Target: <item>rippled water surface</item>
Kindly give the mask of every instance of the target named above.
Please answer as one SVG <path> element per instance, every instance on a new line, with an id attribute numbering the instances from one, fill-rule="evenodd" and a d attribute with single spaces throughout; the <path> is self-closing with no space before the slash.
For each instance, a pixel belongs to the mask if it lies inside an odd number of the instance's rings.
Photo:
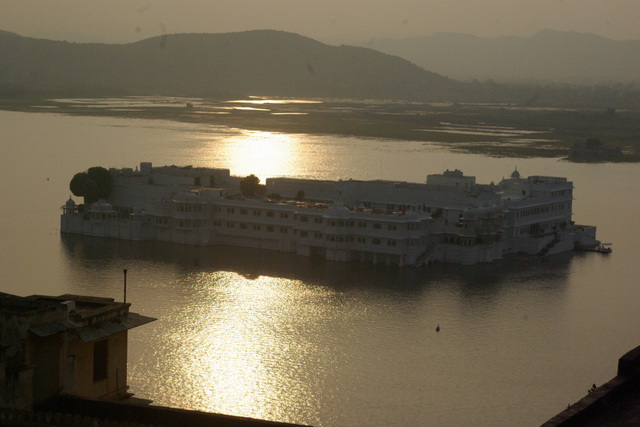
<path id="1" fill-rule="evenodd" d="M 131 391 L 158 404 L 252 417 L 316 425 L 537 425 L 583 396 L 592 383 L 601 384 L 615 375 L 617 357 L 640 343 L 638 263 L 640 226 L 634 219 L 640 208 L 636 187 L 640 176 L 640 166 L 633 164 L 574 164 L 555 159 L 504 159 L 452 153 L 439 146 L 419 142 L 306 135 L 289 135 L 158 121 L 1 112 L 0 179 L 0 290 L 21 295 L 76 293 L 122 298 L 122 269 L 128 268 L 128 296 L 133 310 L 159 319 L 130 333 L 129 376 Z M 69 196 L 68 183 L 73 174 L 92 166 L 133 167 L 141 161 L 166 164 L 226 167 L 235 175 L 298 176 L 327 179 L 393 179 L 423 182 L 427 174 L 457 168 L 485 183 L 506 177 L 516 165 L 523 175 L 567 175 L 575 183 L 574 220 L 598 226 L 600 239 L 613 242 L 613 255 L 571 254 L 541 259 L 518 260 L 468 267 L 445 265 L 403 270 L 313 262 L 306 258 L 239 248 L 204 248 L 59 236 L 59 208 Z"/>

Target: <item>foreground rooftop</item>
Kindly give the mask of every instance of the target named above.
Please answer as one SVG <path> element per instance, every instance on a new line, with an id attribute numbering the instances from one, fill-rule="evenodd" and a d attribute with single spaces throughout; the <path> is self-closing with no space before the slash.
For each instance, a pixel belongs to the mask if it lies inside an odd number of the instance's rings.
<path id="1" fill-rule="evenodd" d="M 640 426 L 640 345 L 619 358 L 617 374 L 613 379 L 601 386 L 591 389 L 586 396 L 546 422 L 542 427 L 571 426 L 592 427 L 601 426 Z"/>

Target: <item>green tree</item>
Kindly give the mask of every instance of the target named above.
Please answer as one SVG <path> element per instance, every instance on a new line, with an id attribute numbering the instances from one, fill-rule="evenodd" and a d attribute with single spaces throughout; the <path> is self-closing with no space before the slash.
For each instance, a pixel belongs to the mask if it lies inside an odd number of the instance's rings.
<path id="1" fill-rule="evenodd" d="M 587 138 L 586 140 L 586 144 L 585 144 L 588 149 L 595 149 L 599 148 L 603 146 L 603 144 L 601 140 L 597 138 Z"/>
<path id="2" fill-rule="evenodd" d="M 70 182 L 70 190 L 74 195 L 79 197 L 84 196 L 86 185 L 88 179 L 88 174 L 85 172 L 79 172 L 74 175 Z"/>
<path id="3" fill-rule="evenodd" d="M 97 186 L 97 197 L 100 199 L 105 199 L 111 195 L 113 189 L 112 184 L 112 179 L 111 175 L 108 170 L 102 167 L 97 166 L 88 169 L 87 173 L 89 178 L 94 181 Z"/>
<path id="4" fill-rule="evenodd" d="M 90 204 L 102 199 L 106 198 L 111 194 L 113 189 L 112 184 L 112 179 L 110 174 L 105 168 L 99 167 L 91 167 L 88 171 L 76 173 L 71 180 L 69 186 L 72 193 L 76 196 L 83 197 L 86 204 Z"/>
<path id="5" fill-rule="evenodd" d="M 263 195 L 266 191 L 266 186 L 260 184 L 260 179 L 253 174 L 251 174 L 241 180 L 239 185 L 241 193 L 246 196 L 250 196 Z"/>
<path id="6" fill-rule="evenodd" d="M 95 181 L 90 178 L 86 180 L 84 190 L 84 198 L 85 204 L 91 204 L 97 202 L 101 198 L 99 195 L 99 190 L 98 186 Z"/>

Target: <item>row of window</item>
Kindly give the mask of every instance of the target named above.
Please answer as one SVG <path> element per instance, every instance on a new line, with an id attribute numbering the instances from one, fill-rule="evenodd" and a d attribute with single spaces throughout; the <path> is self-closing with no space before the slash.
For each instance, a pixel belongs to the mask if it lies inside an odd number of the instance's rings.
<path id="1" fill-rule="evenodd" d="M 368 222 L 364 221 L 327 219 L 326 224 L 332 227 L 351 227 L 368 228 Z M 250 213 L 254 216 L 261 216 L 264 212 L 267 217 L 276 217 L 276 213 L 273 211 L 263 211 L 259 209 L 254 209 L 238 208 L 238 213 L 242 215 L 249 215 Z M 325 220 L 321 217 L 305 215 L 294 215 L 294 219 L 299 219 L 300 222 L 307 223 L 312 221 L 317 224 L 324 224 Z M 390 231 L 396 231 L 400 226 L 397 224 L 388 224 L 385 226 L 381 223 L 371 223 L 371 229 L 381 230 L 385 228 Z M 227 213 L 234 214 L 236 213 L 236 208 L 230 207 L 223 208 L 219 206 L 214 206 L 214 212 L 220 213 L 224 211 Z M 406 229 L 410 231 L 421 229 L 421 224 L 417 223 L 409 223 L 405 225 Z M 288 219 L 290 214 L 286 212 L 280 212 L 278 216 L 283 219 Z"/>
<path id="2" fill-rule="evenodd" d="M 343 220 L 328 219 L 326 224 L 332 227 L 349 227 L 368 228 L 368 223 L 365 221 Z M 381 223 L 376 222 L 371 224 L 371 228 L 377 230 L 381 230 L 385 228 L 390 231 L 396 231 L 398 228 L 398 224 L 387 224 L 386 227 Z M 420 228 L 420 223 L 409 223 L 405 225 L 407 230 L 416 230 Z M 319 224 L 323 224 L 323 218 L 318 217 L 314 217 L 314 222 Z M 309 222 L 309 217 L 304 215 L 300 215 L 301 222 Z"/>
<path id="3" fill-rule="evenodd" d="M 379 222 L 369 223 L 365 221 L 327 219 L 326 224 L 332 227 L 357 227 L 367 229 L 370 223 L 372 229 L 377 230 L 385 229 L 391 231 L 396 231 L 403 225 L 395 224 L 384 224 Z M 262 216 L 263 211 L 266 217 L 276 217 L 276 212 L 272 211 L 265 211 L 258 209 L 237 208 L 240 215 L 249 215 L 251 210 L 252 216 Z M 195 204 L 182 204 L 177 208 L 181 212 L 203 212 L 204 205 Z M 304 215 L 298 215 L 294 214 L 294 219 L 298 219 L 302 222 L 310 222 L 311 217 L 314 223 L 319 224 L 323 224 L 325 220 L 321 217 Z M 221 213 L 224 211 L 227 213 L 236 214 L 236 207 L 228 207 L 224 208 L 220 206 L 214 206 L 214 212 Z M 406 223 L 405 229 L 411 231 L 419 230 L 422 226 L 420 223 Z M 156 217 L 156 223 L 163 224 L 167 224 L 167 218 L 163 217 Z M 290 214 L 287 212 L 280 212 L 278 216 L 283 219 L 288 219 Z"/>
<path id="4" fill-rule="evenodd" d="M 490 244 L 502 241 L 501 235 L 486 236 L 482 237 L 474 237 L 448 236 L 446 235 L 442 237 L 443 244 L 449 244 L 461 246 L 469 246 Z"/>
<path id="5" fill-rule="evenodd" d="M 368 243 L 368 238 L 363 237 L 359 237 L 355 238 L 352 236 L 342 236 L 328 235 L 325 240 L 332 242 L 353 242 L 354 240 L 359 243 L 364 244 Z M 381 245 L 384 239 L 372 238 L 369 242 L 374 245 Z M 397 241 L 392 239 L 386 239 L 386 245 L 393 247 L 397 246 Z"/>
<path id="6" fill-rule="evenodd" d="M 498 236 L 481 238 L 483 237 L 472 237 L 450 236 L 442 236 L 442 243 L 451 245 L 464 246 L 472 246 L 476 245 L 487 244 L 499 241 L 500 237 Z"/>
<path id="7" fill-rule="evenodd" d="M 360 244 L 366 244 L 370 243 L 374 245 L 382 245 L 383 243 L 391 247 L 399 246 L 402 241 L 400 241 L 393 239 L 389 239 L 369 238 L 360 236 L 356 237 L 352 236 L 329 235 L 325 237 L 327 241 L 336 242 L 356 242 Z M 423 237 L 424 238 L 407 239 L 405 242 L 407 246 L 417 246 L 426 244 L 427 239 Z M 315 238 L 322 238 L 322 233 L 315 233 Z"/>
<path id="8" fill-rule="evenodd" d="M 287 234 L 289 231 L 289 229 L 285 227 L 277 227 L 269 225 L 254 224 L 242 223 L 235 223 L 231 221 L 226 221 L 214 220 L 212 224 L 216 227 L 225 227 L 231 229 L 236 228 L 236 224 L 239 229 L 246 230 L 274 232 L 278 231 L 283 234 Z"/>
<path id="9" fill-rule="evenodd" d="M 242 208 L 238 210 L 241 215 L 249 215 L 249 209 Z M 260 216 L 262 215 L 262 211 L 258 209 L 253 209 L 252 211 L 252 215 L 256 216 Z M 275 217 L 275 212 L 273 211 L 266 211 L 266 216 L 269 217 Z M 280 213 L 280 218 L 288 218 L 290 214 L 283 212 Z M 233 213 L 234 208 L 227 208 L 232 210 L 231 214 L 232 213 Z"/>
<path id="10" fill-rule="evenodd" d="M 182 219 L 178 221 L 178 227 L 185 228 L 199 228 L 203 226 L 204 222 L 205 221 L 197 220 L 186 219 Z"/>
<path id="11" fill-rule="evenodd" d="M 369 243 L 376 245 L 381 245 L 384 239 L 374 238 L 334 235 L 325 235 L 320 232 L 314 232 L 293 230 L 293 234 L 305 238 L 313 237 L 315 239 L 324 239 L 333 242 L 355 242 L 365 244 Z M 239 223 L 238 228 L 245 230 L 251 229 L 257 231 L 276 232 L 276 228 L 281 234 L 288 234 L 289 229 L 285 227 L 278 227 L 255 224 Z M 225 227 L 231 229 L 236 228 L 236 223 L 229 221 L 214 220 L 214 226 L 219 227 Z M 427 241 L 424 238 L 420 239 L 407 239 L 407 245 L 412 246 L 416 246 Z M 393 239 L 385 239 L 387 246 L 397 247 L 397 241 Z"/>
<path id="12" fill-rule="evenodd" d="M 384 239 L 359 236 L 354 236 L 334 235 L 330 234 L 326 236 L 326 241 L 337 242 L 355 242 L 361 244 L 366 244 L 370 243 L 376 245 L 381 245 L 383 241 L 386 241 L 387 246 L 397 246 L 401 241 L 394 239 Z M 404 241 L 407 246 L 417 246 L 426 244 L 426 236 L 421 238 L 415 238 L 405 239 Z M 302 230 L 297 234 L 301 237 L 305 238 L 310 237 L 312 233 Z M 318 232 L 313 232 L 313 238 L 318 239 L 323 239 L 323 233 Z M 296 230 L 294 230 L 294 234 L 296 234 Z"/>
<path id="13" fill-rule="evenodd" d="M 178 211 L 181 212 L 201 212 L 204 210 L 204 206 L 201 204 L 180 204 L 178 207 Z"/>
<path id="14" fill-rule="evenodd" d="M 114 213 L 98 213 L 92 212 L 91 215 L 91 219 L 96 220 L 102 220 L 113 219 L 117 217 L 118 216 Z"/>
<path id="15" fill-rule="evenodd" d="M 205 225 L 205 220 L 180 219 L 177 223 L 178 227 L 188 228 L 193 227 L 198 228 Z M 269 225 L 253 224 L 240 223 L 239 228 L 244 229 L 248 229 L 250 228 L 257 231 L 260 231 L 264 229 L 268 231 L 273 231 L 274 227 Z M 214 220 L 213 225 L 220 228 L 224 223 L 227 228 L 234 228 L 235 226 L 234 222 L 228 221 Z M 161 225 L 167 225 L 169 221 L 169 217 L 155 217 L 155 223 Z M 396 224 L 389 224 L 387 229 L 393 231 L 397 230 Z M 380 223 L 373 223 L 373 229 L 381 229 L 382 227 Z M 307 231 L 300 231 L 300 237 L 307 237 Z M 281 233 L 287 233 L 288 228 L 280 227 Z M 409 226 L 417 226 L 420 224 L 406 224 Z M 314 233 L 317 234 L 322 235 L 322 233 Z M 338 221 L 341 223 L 344 221 Z"/>
<path id="16" fill-rule="evenodd" d="M 250 211 L 253 216 L 262 216 L 263 211 L 259 209 L 238 208 L 238 213 L 242 215 L 250 215 Z M 236 207 L 229 207 L 223 208 L 219 206 L 214 206 L 214 212 L 219 213 L 224 212 L 232 214 L 236 213 Z M 276 217 L 276 213 L 273 211 L 264 211 L 266 217 Z M 285 212 L 278 213 L 280 218 L 287 219 L 289 218 L 289 213 Z"/>
<path id="17" fill-rule="evenodd" d="M 548 223 L 539 223 L 537 224 L 532 224 L 525 226 L 521 227 L 516 231 L 516 235 L 530 235 L 534 236 L 536 235 L 545 233 L 551 230 L 555 230 L 557 226 L 553 226 Z"/>
<path id="18" fill-rule="evenodd" d="M 277 228 L 279 229 L 280 233 L 287 234 L 289 229 L 286 227 L 276 227 L 269 225 L 238 223 L 230 221 L 213 220 L 213 226 L 218 227 L 235 228 L 237 224 L 238 228 L 245 230 L 263 231 L 272 232 Z M 207 225 L 205 220 L 179 219 L 176 223 L 179 228 L 199 228 Z M 169 221 L 169 217 L 155 217 L 155 223 L 158 225 L 167 225 Z M 309 237 L 310 232 L 303 230 L 299 232 L 300 237 Z M 318 232 L 313 232 L 314 238 L 322 238 L 324 233 Z M 367 239 L 366 237 L 357 237 L 359 243 L 366 243 Z M 408 242 L 417 241 L 419 239 L 408 239 Z M 293 234 L 298 234 L 297 230 L 293 230 Z M 353 241 L 353 237 L 352 239 L 347 241 Z M 149 221 L 152 218 L 148 218 Z"/>
<path id="19" fill-rule="evenodd" d="M 557 204 L 535 207 L 536 208 L 525 209 L 518 212 L 518 217 L 524 217 L 534 215 L 542 214 L 555 211 L 561 211 L 565 209 L 566 203 L 561 203 Z"/>

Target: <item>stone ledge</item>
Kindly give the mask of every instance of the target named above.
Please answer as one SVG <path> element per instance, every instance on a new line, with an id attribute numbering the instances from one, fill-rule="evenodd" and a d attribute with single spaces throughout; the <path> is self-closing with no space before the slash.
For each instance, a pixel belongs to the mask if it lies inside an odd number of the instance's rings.
<path id="1" fill-rule="evenodd" d="M 624 354 L 618 361 L 618 371 L 616 377 L 605 384 L 591 391 L 583 398 L 546 422 L 541 426 L 548 427 L 561 426 L 565 427 L 572 426 L 584 426 L 593 422 L 597 424 L 603 423 L 615 417 L 619 423 L 621 414 L 625 413 L 635 419 L 635 414 L 640 408 L 640 401 L 634 397 L 640 393 L 640 346 Z"/>

